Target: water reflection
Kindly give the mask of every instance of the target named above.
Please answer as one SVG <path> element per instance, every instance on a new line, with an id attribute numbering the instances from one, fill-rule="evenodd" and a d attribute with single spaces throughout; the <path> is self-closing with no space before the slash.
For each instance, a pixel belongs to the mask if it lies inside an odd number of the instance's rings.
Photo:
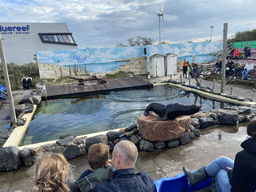
<path id="1" fill-rule="evenodd" d="M 23 144 L 34 143 L 57 139 L 60 135 L 71 134 L 78 135 L 114 129 L 128 126 L 132 123 L 136 123 L 137 119 L 148 105 L 153 102 L 158 102 L 166 105 L 177 102 L 186 105 L 194 104 L 201 105 L 203 106 L 202 112 L 220 108 L 220 102 L 214 102 L 201 97 L 196 94 L 191 93 L 167 86 L 157 86 L 152 89 L 138 90 L 131 90 L 112 92 L 106 95 L 98 95 L 80 98 L 64 99 L 45 101 L 38 108 L 36 114 L 30 124 L 29 129 L 23 141 Z M 224 103 L 224 106 L 229 106 L 229 104 Z"/>

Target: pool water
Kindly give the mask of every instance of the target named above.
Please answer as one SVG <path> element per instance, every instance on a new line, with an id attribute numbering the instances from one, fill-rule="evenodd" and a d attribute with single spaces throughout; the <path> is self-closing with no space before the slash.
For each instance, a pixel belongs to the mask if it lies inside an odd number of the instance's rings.
<path id="1" fill-rule="evenodd" d="M 178 89 L 167 86 L 156 86 L 152 89 L 136 90 L 131 90 L 112 92 L 106 95 L 97 95 L 88 97 L 67 99 L 62 99 L 43 101 L 37 110 L 33 120 L 30 123 L 28 131 L 23 140 L 23 145 L 57 139 L 62 135 L 70 134 L 79 135 L 126 127 L 137 122 L 137 119 L 149 104 L 153 102 L 158 102 L 166 105 L 172 103 L 176 103 L 176 102 L 187 105 L 197 104 L 203 106 L 203 111 L 208 111 L 215 108 L 216 109 L 220 108 L 221 103 L 216 101 L 208 100 L 191 93 L 187 93 Z M 225 103 L 224 106 L 230 106 L 230 104 Z"/>

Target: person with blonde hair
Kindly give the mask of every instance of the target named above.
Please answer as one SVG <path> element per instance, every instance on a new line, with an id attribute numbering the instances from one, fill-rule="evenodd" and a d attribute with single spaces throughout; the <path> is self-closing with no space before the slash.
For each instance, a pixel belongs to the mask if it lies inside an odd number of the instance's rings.
<path id="1" fill-rule="evenodd" d="M 39 159 L 35 165 L 35 176 L 34 180 L 35 184 L 34 191 L 39 192 L 58 192 L 75 191 L 79 191 L 75 184 L 72 180 L 68 180 L 68 174 L 70 169 L 70 165 L 62 154 L 58 153 L 45 153 L 47 154 L 43 154 L 41 158 Z"/>

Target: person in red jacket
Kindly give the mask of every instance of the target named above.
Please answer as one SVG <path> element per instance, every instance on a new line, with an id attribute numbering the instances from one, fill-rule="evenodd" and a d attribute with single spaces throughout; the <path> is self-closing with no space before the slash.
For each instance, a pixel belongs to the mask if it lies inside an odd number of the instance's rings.
<path id="1" fill-rule="evenodd" d="M 240 52 L 238 48 L 236 46 L 235 52 L 234 50 L 233 58 L 237 60 L 240 58 Z"/>

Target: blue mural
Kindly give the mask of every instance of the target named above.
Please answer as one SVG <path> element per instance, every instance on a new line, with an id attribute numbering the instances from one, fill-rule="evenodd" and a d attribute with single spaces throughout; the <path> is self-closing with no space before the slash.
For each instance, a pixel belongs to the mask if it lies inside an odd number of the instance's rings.
<path id="1" fill-rule="evenodd" d="M 200 43 L 171 44 L 143 46 L 114 48 L 92 48 L 84 49 L 64 50 L 42 51 L 37 52 L 37 61 L 46 64 L 57 64 L 61 66 L 68 66 L 72 67 L 74 64 L 78 65 L 82 65 L 86 64 L 86 68 L 87 68 L 92 72 L 106 72 L 114 70 L 126 62 L 120 60 L 126 59 L 134 57 L 145 57 L 149 58 L 153 55 L 158 54 L 164 55 L 170 53 L 177 55 L 178 59 L 182 60 L 185 58 L 191 61 L 194 53 L 196 58 L 201 59 L 195 62 L 209 61 L 215 57 L 209 55 L 209 54 L 217 51 L 222 48 L 222 42 L 202 42 Z M 144 53 L 146 48 L 146 54 Z"/>

